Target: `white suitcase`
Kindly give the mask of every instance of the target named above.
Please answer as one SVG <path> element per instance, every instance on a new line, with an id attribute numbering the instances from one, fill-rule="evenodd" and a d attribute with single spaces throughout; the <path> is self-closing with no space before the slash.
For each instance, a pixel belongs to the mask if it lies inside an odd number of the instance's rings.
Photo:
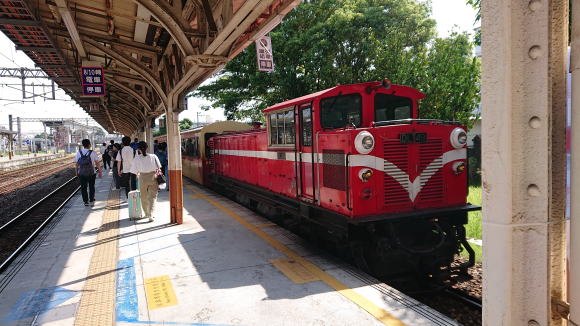
<path id="1" fill-rule="evenodd" d="M 142 209 L 140 195 L 140 191 L 138 190 L 133 190 L 135 191 L 130 191 L 128 194 L 128 203 L 129 217 L 132 219 L 137 219 L 142 218 Z"/>

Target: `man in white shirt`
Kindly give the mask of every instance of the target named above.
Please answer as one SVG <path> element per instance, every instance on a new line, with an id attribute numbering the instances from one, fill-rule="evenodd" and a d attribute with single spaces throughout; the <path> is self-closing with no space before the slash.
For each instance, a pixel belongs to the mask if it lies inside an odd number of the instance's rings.
<path id="1" fill-rule="evenodd" d="M 130 146 L 131 142 L 131 138 L 127 136 L 122 138 L 122 142 L 123 146 L 116 158 L 118 162 L 118 170 L 117 172 L 121 178 L 121 186 L 125 188 L 127 199 L 128 197 L 128 193 L 133 190 L 136 190 L 136 175 L 131 172 L 132 163 L 136 154 L 135 150 Z"/>
<path id="2" fill-rule="evenodd" d="M 76 167 L 75 171 L 80 181 L 82 198 L 85 206 L 94 206 L 95 196 L 95 181 L 96 177 L 95 170 L 95 166 L 98 170 L 98 177 L 101 178 L 102 176 L 101 160 L 98 154 L 90 149 L 91 145 L 90 141 L 87 139 L 83 139 L 82 142 L 83 148 L 78 151 L 73 161 L 76 163 Z M 88 194 L 87 191 L 87 185 L 88 187 Z"/>

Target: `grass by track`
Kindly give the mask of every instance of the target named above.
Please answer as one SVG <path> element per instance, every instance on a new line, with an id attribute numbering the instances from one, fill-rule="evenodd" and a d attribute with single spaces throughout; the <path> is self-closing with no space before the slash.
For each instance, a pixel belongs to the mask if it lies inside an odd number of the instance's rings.
<path id="1" fill-rule="evenodd" d="M 482 215 L 481 211 L 469 212 L 469 220 L 466 226 L 466 234 L 468 238 L 482 239 Z M 482 188 L 479 186 L 470 186 L 469 189 L 468 202 L 474 205 L 482 206 Z M 482 262 L 482 247 L 475 244 L 471 243 L 471 245 L 475 252 L 476 256 L 476 262 Z M 467 258 L 467 252 L 464 250 L 461 255 Z"/>

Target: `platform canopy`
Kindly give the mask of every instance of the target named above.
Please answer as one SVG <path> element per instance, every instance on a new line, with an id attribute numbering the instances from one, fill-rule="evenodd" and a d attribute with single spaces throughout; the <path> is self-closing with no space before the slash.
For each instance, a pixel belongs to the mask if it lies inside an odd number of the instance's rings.
<path id="1" fill-rule="evenodd" d="M 16 44 L 16 48 L 23 51 L 99 123 L 110 133 L 115 132 L 130 134 L 146 126 L 148 120 L 163 114 L 168 108 L 176 113 L 185 108 L 184 95 L 220 69 L 257 38 L 265 34 L 278 24 L 287 13 L 298 4 L 300 0 L 71 0 L 14 0 L 2 2 L 0 9 L 0 29 Z M 84 66 L 100 66 L 104 68 L 106 95 L 97 97 L 83 96 L 79 69 Z"/>

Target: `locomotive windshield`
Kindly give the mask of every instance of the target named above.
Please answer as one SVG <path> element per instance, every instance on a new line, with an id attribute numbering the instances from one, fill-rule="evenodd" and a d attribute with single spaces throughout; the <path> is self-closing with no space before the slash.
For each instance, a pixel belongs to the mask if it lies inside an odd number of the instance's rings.
<path id="1" fill-rule="evenodd" d="M 362 109 L 362 99 L 359 93 L 354 94 L 342 95 L 327 98 L 320 100 L 321 121 L 322 127 L 328 129 L 343 128 L 347 126 L 352 126 L 353 124 L 357 127 L 359 127 L 361 123 Z"/>
<path id="2" fill-rule="evenodd" d="M 407 119 L 412 118 L 412 102 L 410 98 L 388 94 L 379 94 L 381 93 L 375 95 L 374 103 L 375 107 L 375 122 L 383 121 Z"/>

